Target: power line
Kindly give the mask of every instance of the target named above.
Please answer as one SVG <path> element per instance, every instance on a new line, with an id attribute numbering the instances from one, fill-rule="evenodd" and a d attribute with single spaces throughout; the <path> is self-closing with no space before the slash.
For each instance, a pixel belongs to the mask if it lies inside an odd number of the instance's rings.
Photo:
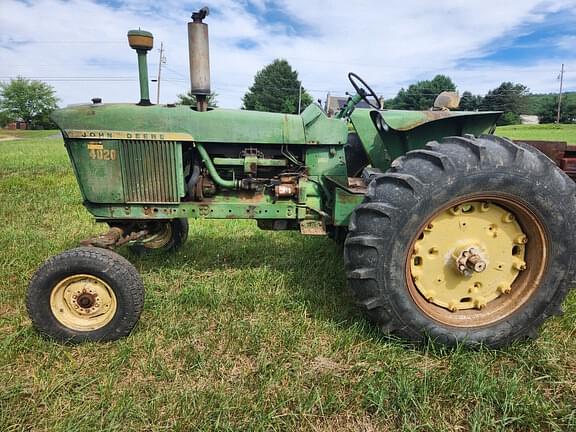
<path id="1" fill-rule="evenodd" d="M 106 41 L 102 40 L 96 41 L 68 40 L 59 40 L 61 41 L 56 40 L 52 41 L 48 40 L 41 41 L 33 40 L 18 40 L 8 39 L 3 43 L 18 44 L 117 44 L 121 43 L 125 45 L 126 41 L 114 40 Z"/>

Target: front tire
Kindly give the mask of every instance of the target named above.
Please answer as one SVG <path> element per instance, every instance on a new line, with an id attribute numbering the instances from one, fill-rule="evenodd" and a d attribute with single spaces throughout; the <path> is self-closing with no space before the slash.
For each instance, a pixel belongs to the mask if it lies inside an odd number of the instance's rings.
<path id="1" fill-rule="evenodd" d="M 128 335 L 137 323 L 143 308 L 144 290 L 142 281 L 133 265 L 124 258 L 112 251 L 93 247 L 81 247 L 64 252 L 49 259 L 37 270 L 29 284 L 26 301 L 28 313 L 35 328 L 42 334 L 63 342 L 106 341 L 114 340 Z"/>
<path id="2" fill-rule="evenodd" d="M 576 237 L 569 224 L 576 216 L 575 184 L 538 150 L 494 136 L 476 138 L 449 137 L 439 143 L 433 142 L 396 160 L 388 172 L 375 178 L 370 184 L 365 202 L 354 211 L 345 245 L 345 261 L 349 285 L 367 316 L 383 330 L 417 342 L 429 338 L 450 346 L 457 344 L 500 346 L 534 335 L 547 317 L 559 313 L 575 271 L 575 264 L 571 253 Z M 466 259 L 471 255 L 485 266 L 476 268 Z"/>

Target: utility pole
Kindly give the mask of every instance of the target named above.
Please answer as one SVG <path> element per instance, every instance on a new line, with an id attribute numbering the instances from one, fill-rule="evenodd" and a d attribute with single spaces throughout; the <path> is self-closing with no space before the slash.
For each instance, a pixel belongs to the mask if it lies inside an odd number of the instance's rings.
<path id="1" fill-rule="evenodd" d="M 560 123 L 561 109 L 562 94 L 563 86 L 563 84 L 564 64 L 562 64 L 561 68 L 561 72 L 559 76 L 560 82 L 559 96 L 558 99 L 557 118 L 556 123 L 558 124 Z"/>
<path id="2" fill-rule="evenodd" d="M 159 104 L 160 96 L 161 72 L 162 64 L 166 62 L 166 58 L 164 57 L 163 56 L 163 42 L 161 42 L 159 60 L 158 70 L 157 79 L 157 104 Z"/>
<path id="3" fill-rule="evenodd" d="M 301 112 L 301 108 L 302 90 L 302 86 L 300 81 L 299 85 L 299 89 L 298 106 L 298 114 L 302 113 Z"/>

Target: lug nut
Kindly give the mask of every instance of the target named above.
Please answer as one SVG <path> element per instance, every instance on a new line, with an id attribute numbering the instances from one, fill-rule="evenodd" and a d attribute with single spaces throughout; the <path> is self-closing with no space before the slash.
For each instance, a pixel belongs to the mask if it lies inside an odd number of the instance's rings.
<path id="1" fill-rule="evenodd" d="M 514 221 L 515 220 L 515 216 L 511 213 L 506 213 L 503 217 L 503 222 L 508 223 L 510 223 Z"/>
<path id="2" fill-rule="evenodd" d="M 482 298 L 478 298 L 474 300 L 474 306 L 476 309 L 481 310 L 486 306 L 486 301 Z"/>
<path id="3" fill-rule="evenodd" d="M 517 270 L 522 271 L 526 270 L 527 267 L 525 262 L 521 260 L 518 260 L 514 262 L 513 267 Z"/>

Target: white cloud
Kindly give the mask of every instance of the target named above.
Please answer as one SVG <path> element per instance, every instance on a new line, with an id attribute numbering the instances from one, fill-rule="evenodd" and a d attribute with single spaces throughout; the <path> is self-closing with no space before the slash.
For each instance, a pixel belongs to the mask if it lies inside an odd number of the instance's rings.
<path id="1" fill-rule="evenodd" d="M 576 35 L 566 35 L 561 37 L 555 42 L 560 49 L 568 51 L 574 51 L 576 48 Z"/>
<path id="2" fill-rule="evenodd" d="M 212 85 L 222 106 L 238 108 L 242 96 L 252 81 L 255 72 L 277 57 L 286 58 L 299 72 L 304 85 L 317 98 L 323 98 L 327 91 L 342 93 L 350 88 L 345 77 L 352 70 L 364 77 L 379 92 L 390 98 L 403 85 L 441 73 L 451 76 L 461 89 L 481 94 L 505 81 L 522 82 L 534 91 L 555 91 L 557 71 L 561 62 L 576 68 L 576 54 L 573 37 L 565 37 L 566 57 L 535 62 L 527 67 L 472 61 L 500 47 L 496 46 L 506 36 L 513 35 L 527 24 L 542 23 L 546 18 L 546 14 L 576 8 L 576 0 L 516 0 L 512 1 L 418 0 L 380 2 L 363 0 L 354 2 L 287 0 L 275 4 L 309 29 L 301 34 L 286 35 L 277 24 L 263 22 L 247 11 L 245 1 L 213 0 L 207 3 L 213 12 L 205 21 L 210 25 Z M 126 43 L 126 30 L 141 27 L 154 33 L 157 48 L 163 40 L 168 61 L 162 84 L 162 102 L 172 102 L 189 87 L 186 24 L 193 9 L 185 7 L 179 1 L 127 0 L 116 8 L 86 0 L 30 0 L 26 3 L 13 0 L 0 0 L 0 76 L 61 77 L 125 77 L 133 81 L 51 81 L 63 103 L 88 102 L 91 97 L 100 96 L 105 102 L 136 101 L 138 97 L 136 56 Z M 242 39 L 254 40 L 259 45 L 251 50 L 241 50 L 235 45 Z M 156 75 L 158 54 L 155 49 L 149 56 L 150 76 Z M 251 0 L 253 8 L 263 13 L 272 2 L 264 0 Z M 567 73 L 567 89 L 576 87 L 575 76 Z M 45 43 L 18 44 L 14 41 L 33 41 Z M 155 86 L 150 92 L 155 100 Z M 194 10 L 204 4 L 196 2 Z"/>

